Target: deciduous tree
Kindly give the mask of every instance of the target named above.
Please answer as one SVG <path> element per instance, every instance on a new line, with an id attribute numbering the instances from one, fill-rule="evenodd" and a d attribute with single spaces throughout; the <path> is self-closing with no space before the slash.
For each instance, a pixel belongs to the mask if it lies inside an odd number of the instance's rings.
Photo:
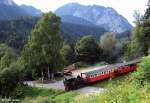
<path id="1" fill-rule="evenodd" d="M 112 52 L 112 50 L 114 50 L 115 45 L 117 41 L 116 37 L 110 32 L 106 32 L 108 33 L 105 33 L 101 36 L 100 41 L 100 47 L 105 51 Z"/>
<path id="2" fill-rule="evenodd" d="M 81 38 L 81 39 L 77 41 L 75 48 L 75 52 L 77 56 L 78 61 L 82 61 L 90 63 L 93 63 L 98 61 L 101 60 L 101 55 L 103 55 L 103 53 L 101 49 L 99 47 L 96 41 L 93 36 L 89 35 L 87 36 L 85 36 Z"/>
<path id="3" fill-rule="evenodd" d="M 35 68 L 39 71 L 41 71 L 41 75 L 44 75 L 44 71 L 47 70 L 47 73 L 49 80 L 51 76 L 52 77 L 53 72 L 58 70 L 62 68 L 63 64 L 62 59 L 63 61 L 60 51 L 63 45 L 63 39 L 61 38 L 59 25 L 60 23 L 60 18 L 54 14 L 50 12 L 43 15 L 33 30 L 31 36 L 28 41 L 27 45 L 26 45 L 22 54 L 23 57 L 22 57 L 25 62 L 25 64 L 28 64 L 31 68 Z"/>
<path id="4" fill-rule="evenodd" d="M 72 64 L 74 61 L 75 63 L 75 56 L 76 58 L 73 48 L 71 46 L 65 43 L 64 42 L 62 49 L 61 48 L 61 53 L 64 59 L 65 63 L 66 66 Z"/>

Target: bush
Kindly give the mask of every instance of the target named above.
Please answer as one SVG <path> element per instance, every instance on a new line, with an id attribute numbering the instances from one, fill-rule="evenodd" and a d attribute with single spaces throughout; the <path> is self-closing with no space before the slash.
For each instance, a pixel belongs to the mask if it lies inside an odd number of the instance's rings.
<path id="1" fill-rule="evenodd" d="M 21 83 L 23 76 L 21 66 L 15 63 L 11 64 L 9 68 L 4 68 L 0 73 L 0 93 L 2 96 L 13 97 L 17 94 L 14 93 L 16 92 L 15 90 L 19 82 L 20 83 Z"/>
<path id="2" fill-rule="evenodd" d="M 143 83 L 148 81 L 149 83 L 150 81 L 150 55 L 146 57 L 145 57 L 143 61 L 139 64 L 139 68 L 137 72 L 134 73 L 134 78 L 135 76 L 136 80 L 140 81 L 143 86 Z"/>
<path id="3" fill-rule="evenodd" d="M 19 83 L 18 83 L 14 91 L 14 94 L 13 94 L 15 98 L 22 98 L 24 96 L 23 89 L 23 85 Z"/>
<path id="4" fill-rule="evenodd" d="M 73 103 L 150 103 L 150 94 L 147 92 L 148 90 L 147 86 L 143 87 L 142 88 L 138 86 L 138 85 L 134 83 L 136 82 L 127 81 L 123 83 L 122 84 L 117 86 L 115 85 L 113 86 L 111 85 L 110 89 L 109 89 L 103 93 L 102 94 L 89 96 L 87 99 L 87 97 L 83 97 L 79 99 L 78 99 Z"/>

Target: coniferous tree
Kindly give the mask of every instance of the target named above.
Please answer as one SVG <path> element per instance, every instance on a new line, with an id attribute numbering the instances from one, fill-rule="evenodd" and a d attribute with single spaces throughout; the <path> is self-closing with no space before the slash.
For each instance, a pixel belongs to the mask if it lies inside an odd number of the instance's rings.
<path id="1" fill-rule="evenodd" d="M 133 57 L 141 56 L 143 55 L 141 54 L 148 55 L 148 51 L 150 47 L 150 17 L 149 19 L 150 15 L 150 0 L 148 3 L 148 9 L 147 7 L 146 11 L 144 15 L 144 19 L 143 17 L 137 17 L 139 16 L 134 17 L 136 18 L 136 26 L 133 30 L 132 35 L 131 48 L 130 46 L 131 50 L 130 48 L 131 51 L 130 52 Z"/>
<path id="2" fill-rule="evenodd" d="M 148 8 L 147 7 L 146 11 L 144 15 L 144 19 L 149 19 L 150 15 L 150 0 L 149 0 L 147 4 Z"/>

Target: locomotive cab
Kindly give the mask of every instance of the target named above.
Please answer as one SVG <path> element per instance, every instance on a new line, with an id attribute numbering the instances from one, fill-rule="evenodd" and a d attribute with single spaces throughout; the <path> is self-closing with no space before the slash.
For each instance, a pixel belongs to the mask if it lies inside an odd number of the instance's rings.
<path id="1" fill-rule="evenodd" d="M 84 86 L 85 82 L 83 78 L 82 77 L 78 75 L 77 77 L 71 76 L 65 77 L 63 81 L 65 88 L 66 91 L 73 90 L 77 89 Z"/>

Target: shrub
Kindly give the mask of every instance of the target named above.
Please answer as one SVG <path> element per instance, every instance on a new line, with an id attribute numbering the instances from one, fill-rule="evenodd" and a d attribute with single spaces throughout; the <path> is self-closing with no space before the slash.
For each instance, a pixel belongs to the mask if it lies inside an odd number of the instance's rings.
<path id="1" fill-rule="evenodd" d="M 123 83 L 122 84 L 117 86 L 113 86 L 105 92 L 101 94 L 97 95 L 93 95 L 88 97 L 83 97 L 79 99 L 78 99 L 73 103 L 150 103 L 150 95 L 147 91 L 147 89 L 148 89 L 146 85 L 143 87 L 142 88 L 136 85 L 135 82 L 127 81 Z"/>
<path id="2" fill-rule="evenodd" d="M 143 82 L 147 81 L 150 82 L 150 55 L 146 57 L 145 57 L 143 61 L 139 64 L 139 68 L 137 72 L 134 73 L 134 76 L 136 80 L 140 81 L 143 86 Z"/>
<path id="3" fill-rule="evenodd" d="M 4 68 L 0 73 L 0 93 L 3 97 L 5 96 L 9 97 L 13 97 L 15 95 L 14 93 L 16 88 L 19 82 L 20 83 L 21 83 L 23 76 L 22 71 L 22 67 L 18 64 L 15 63 L 11 64 L 9 68 Z"/>

